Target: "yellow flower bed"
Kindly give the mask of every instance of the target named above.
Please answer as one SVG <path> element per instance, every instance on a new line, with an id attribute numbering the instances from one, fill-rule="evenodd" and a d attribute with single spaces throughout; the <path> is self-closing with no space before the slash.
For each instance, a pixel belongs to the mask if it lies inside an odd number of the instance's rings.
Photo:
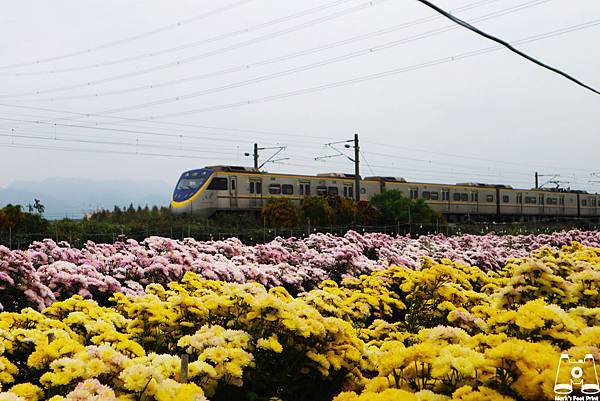
<path id="1" fill-rule="evenodd" d="M 428 259 L 419 271 L 395 267 L 338 283 L 326 280 L 316 289 L 293 298 L 283 287 L 267 290 L 259 284 L 237 284 L 204 280 L 189 272 L 181 283 L 148 286 L 144 296 L 113 295 L 111 308 L 77 296 L 54 304 L 41 313 L 26 308 L 19 313 L 0 313 L 0 400 L 38 401 L 87 400 L 289 400 L 382 401 L 413 400 L 532 400 L 553 399 L 556 368 L 562 352 L 578 359 L 589 353 L 600 362 L 600 249 L 589 249 L 576 243 L 561 250 L 538 249 L 530 258 L 511 261 L 502 272 L 490 272 L 446 260 L 438 264 Z"/>

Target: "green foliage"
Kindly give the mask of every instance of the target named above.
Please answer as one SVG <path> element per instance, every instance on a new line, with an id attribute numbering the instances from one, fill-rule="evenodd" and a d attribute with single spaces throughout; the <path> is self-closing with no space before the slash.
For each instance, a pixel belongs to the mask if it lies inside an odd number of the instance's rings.
<path id="1" fill-rule="evenodd" d="M 411 200 L 403 195 L 401 191 L 397 190 L 388 190 L 374 196 L 370 199 L 370 204 L 381 213 L 381 220 L 383 224 L 393 224 L 397 222 L 406 222 L 434 224 L 440 221 L 444 221 L 443 217 L 439 213 L 435 211 L 422 199 Z"/>
<path id="2" fill-rule="evenodd" d="M 360 201 L 357 206 L 357 220 L 360 224 L 369 226 L 376 225 L 382 220 L 381 212 L 367 201 Z"/>
<path id="3" fill-rule="evenodd" d="M 358 212 L 358 207 L 356 203 L 353 199 L 347 198 L 335 197 L 329 199 L 329 202 L 332 206 L 335 212 L 335 218 L 336 224 L 341 225 L 345 225 L 352 224 L 357 222 Z"/>
<path id="4" fill-rule="evenodd" d="M 334 220 L 334 210 L 324 197 L 307 197 L 302 200 L 300 206 L 301 218 L 303 223 L 310 221 L 311 225 L 316 226 L 327 226 L 332 224 Z"/>
<path id="5" fill-rule="evenodd" d="M 265 224 L 270 227 L 274 227 L 281 228 L 279 227 L 289 228 L 298 226 L 299 214 L 299 208 L 292 203 L 289 199 L 281 198 L 277 198 L 269 201 L 262 209 L 262 215 L 265 220 Z"/>
<path id="6" fill-rule="evenodd" d="M 4 231 L 11 230 L 17 232 L 39 232 L 44 230 L 48 227 L 48 222 L 40 214 L 24 212 L 20 205 L 15 205 L 9 204 L 0 210 L 0 230 Z M 34 210 L 43 210 L 44 206 L 37 200 L 37 208 Z"/>

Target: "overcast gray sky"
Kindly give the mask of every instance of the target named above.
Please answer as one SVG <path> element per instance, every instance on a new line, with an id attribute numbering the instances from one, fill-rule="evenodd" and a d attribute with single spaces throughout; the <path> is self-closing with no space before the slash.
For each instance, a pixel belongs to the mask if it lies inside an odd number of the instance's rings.
<path id="1" fill-rule="evenodd" d="M 503 49 L 463 59 L 460 55 L 495 45 L 462 28 L 443 30 L 451 24 L 414 0 L 213 1 L 103 0 L 3 1 L 0 24 L 0 187 L 15 180 L 66 177 L 157 179 L 174 183 L 183 170 L 215 164 L 251 164 L 251 158 L 243 157 L 255 141 L 265 146 L 285 145 L 285 163 L 267 165 L 269 171 L 308 173 L 339 171 L 352 172 L 352 163 L 343 157 L 317 161 L 313 158 L 334 153 L 323 146 L 326 141 L 349 139 L 358 131 L 364 152 L 363 175 L 402 176 L 411 181 L 504 183 L 519 187 L 532 187 L 534 170 L 543 174 L 560 173 L 567 186 L 599 191 L 590 173 L 600 172 L 599 156 L 600 97 Z M 550 32 L 553 36 L 517 46 L 547 63 L 561 68 L 590 85 L 600 88 L 600 26 L 581 25 L 600 22 L 599 0 L 436 0 L 437 4 L 468 20 L 486 17 L 474 24 L 511 42 Z M 573 28 L 573 32 L 557 35 L 562 28 Z M 134 153 L 164 154 L 170 157 L 138 155 Z M 372 75 L 394 70 L 376 79 Z"/>

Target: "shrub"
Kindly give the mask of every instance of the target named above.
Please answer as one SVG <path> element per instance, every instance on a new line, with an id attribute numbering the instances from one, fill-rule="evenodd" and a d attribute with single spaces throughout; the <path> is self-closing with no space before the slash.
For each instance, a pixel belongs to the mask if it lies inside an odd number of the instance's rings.
<path id="1" fill-rule="evenodd" d="M 282 227 L 289 228 L 297 226 L 298 222 L 299 212 L 298 208 L 289 200 L 284 198 L 275 199 L 269 200 L 263 208 L 261 212 L 267 226 L 272 227 Z"/>

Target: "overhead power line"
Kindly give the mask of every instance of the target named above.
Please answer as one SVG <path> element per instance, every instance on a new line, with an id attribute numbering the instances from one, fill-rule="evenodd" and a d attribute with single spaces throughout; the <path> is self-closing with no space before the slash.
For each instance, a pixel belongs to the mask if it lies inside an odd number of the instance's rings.
<path id="1" fill-rule="evenodd" d="M 152 83 L 134 87 L 102 92 L 97 92 L 92 94 L 58 98 L 52 100 L 82 99 L 81 98 L 104 96 L 120 94 L 143 90 L 153 89 L 192 81 L 199 80 L 246 70 L 303 56 L 308 55 L 363 40 L 372 38 L 432 21 L 443 17 L 438 15 L 434 15 L 417 19 L 368 33 L 359 35 L 300 51 L 234 67 L 167 81 Z M 0 98 L 6 98 L 30 96 L 66 91 L 90 86 L 88 82 L 32 91 L 7 94 L 0 94 Z M 460 12 L 469 10 L 489 4 L 500 0 L 481 0 L 452 10 L 452 12 Z"/>
<path id="2" fill-rule="evenodd" d="M 580 86 L 596 94 L 600 95 L 600 92 L 594 88 L 582 82 L 578 79 L 555 67 L 549 65 L 521 51 L 513 46 L 509 43 L 497 37 L 483 31 L 463 20 L 462 20 L 439 7 L 427 0 L 416 0 L 433 9 L 442 15 L 460 25 L 488 39 L 500 44 L 514 53 L 542 67 L 562 76 Z"/>
<path id="3" fill-rule="evenodd" d="M 88 86 L 119 80 L 148 73 L 178 66 L 195 61 L 265 41 L 297 31 L 356 12 L 370 8 L 391 0 L 370 0 L 370 1 L 338 11 L 332 13 L 321 17 L 273 32 L 264 34 L 255 38 L 236 43 L 223 47 L 208 51 L 204 53 L 175 60 L 143 69 L 96 80 L 87 82 Z M 42 72 L 18 73 L 0 73 L 0 76 L 21 76 L 42 75 L 52 73 L 51 71 L 46 71 Z M 67 72 L 76 71 L 77 69 L 63 69 L 59 72 Z M 338 2 L 347 2 L 352 0 L 338 0 Z M 204 39 L 202 44 L 206 41 L 213 41 L 210 39 Z M 246 29 L 237 32 L 246 33 Z M 222 40 L 220 35 L 218 40 Z"/>
<path id="4" fill-rule="evenodd" d="M 214 127 L 171 121 L 159 121 L 168 116 L 174 116 L 185 115 L 242 106 L 304 94 L 357 83 L 416 70 L 485 54 L 503 49 L 503 46 L 492 46 L 471 51 L 422 63 L 359 77 L 353 79 L 326 84 L 320 86 L 283 93 L 257 99 L 252 99 L 225 105 L 221 105 L 199 109 L 191 110 L 165 115 L 154 115 L 136 118 L 120 116 L 106 116 L 104 117 L 115 121 L 105 121 L 95 122 L 93 126 L 110 125 L 119 125 L 116 121 L 125 122 L 138 122 L 161 125 L 170 127 L 177 126 L 230 130 L 237 130 L 241 132 L 265 132 L 263 131 L 236 129 L 228 129 L 220 127 Z M 593 27 L 600 25 L 600 18 L 591 21 L 548 32 L 535 35 L 515 41 L 514 44 L 525 44 Z M 0 106 L 13 108 L 65 114 L 88 118 L 104 116 L 97 113 L 86 113 L 50 108 L 9 104 L 0 104 Z M 70 117 L 60 117 L 46 122 L 74 120 Z M 289 133 L 272 132 L 268 134 L 275 134 L 288 135 Z"/>
<path id="5" fill-rule="evenodd" d="M 46 63 L 88 54 L 134 41 L 154 35 L 162 32 L 180 27 L 230 10 L 250 2 L 254 0 L 241 0 L 218 8 L 162 27 L 149 31 L 96 46 L 77 51 L 72 52 L 50 57 L 24 62 L 0 66 L 0 69 L 7 69 L 23 67 Z"/>
<path id="6" fill-rule="evenodd" d="M 448 63 L 504 49 L 504 46 L 494 46 L 457 54 L 453 56 L 444 57 L 420 63 L 357 77 L 345 80 L 333 82 L 312 87 L 295 90 L 271 95 L 258 98 L 249 99 L 223 104 L 182 111 L 142 117 L 141 120 L 160 119 L 184 116 L 233 108 L 269 102 L 286 98 L 313 93 L 387 77 Z M 571 32 L 596 26 L 600 24 L 600 19 L 595 21 L 582 24 L 540 35 L 535 35 L 531 37 L 515 41 L 514 44 L 521 44 L 533 42 Z M 89 117 L 102 117 L 101 113 L 92 114 Z M 70 120 L 73 118 L 66 118 L 65 119 Z"/>
<path id="7" fill-rule="evenodd" d="M 485 54 L 503 49 L 503 46 L 492 46 L 458 54 L 452 56 L 440 58 L 421 63 L 361 76 L 346 80 L 334 82 L 313 87 L 295 90 L 254 99 L 249 99 L 236 102 L 177 112 L 136 118 L 116 116 L 104 116 L 100 113 L 85 113 L 30 106 L 7 104 L 0 104 L 0 106 L 54 112 L 75 115 L 85 118 L 98 117 L 104 117 L 124 121 L 130 121 L 160 123 L 170 125 L 175 123 L 155 121 L 163 118 L 182 116 L 239 107 L 267 102 L 295 96 L 307 94 L 382 78 L 422 69 Z M 548 32 L 527 37 L 513 42 L 515 44 L 525 44 L 593 27 L 600 25 L 600 18 L 591 21 Z M 80 119 L 71 117 L 61 117 L 48 122 L 69 121 Z M 101 125 L 112 124 L 111 121 L 95 122 L 96 126 Z"/>
<path id="8" fill-rule="evenodd" d="M 148 102 L 115 108 L 99 112 L 98 114 L 103 115 L 118 113 L 171 103 L 178 102 L 185 100 L 241 87 L 291 75 L 333 64 L 350 60 L 359 57 L 372 55 L 381 51 L 392 49 L 398 46 L 410 43 L 454 30 L 458 28 L 455 24 L 453 24 L 425 32 L 373 46 L 323 60 L 256 77 L 242 81 L 171 97 L 159 99 Z M 516 6 L 483 15 L 472 19 L 472 21 L 485 21 L 500 17 L 551 1 L 551 0 L 531 0 Z M 81 96 L 58 98 L 48 100 L 64 100 L 81 98 Z M 84 97 L 96 97 L 97 95 L 88 95 Z"/>

